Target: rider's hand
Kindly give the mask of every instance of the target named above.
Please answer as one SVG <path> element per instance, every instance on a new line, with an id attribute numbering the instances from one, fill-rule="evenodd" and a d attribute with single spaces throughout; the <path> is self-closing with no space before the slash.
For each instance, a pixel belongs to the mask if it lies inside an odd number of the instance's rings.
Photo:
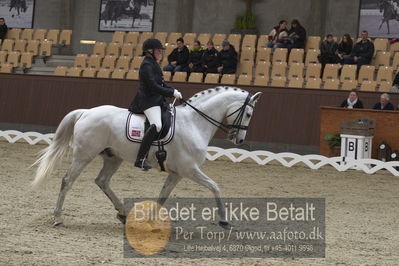
<path id="1" fill-rule="evenodd" d="M 182 94 L 176 89 L 175 88 L 173 96 L 177 99 L 182 99 Z"/>

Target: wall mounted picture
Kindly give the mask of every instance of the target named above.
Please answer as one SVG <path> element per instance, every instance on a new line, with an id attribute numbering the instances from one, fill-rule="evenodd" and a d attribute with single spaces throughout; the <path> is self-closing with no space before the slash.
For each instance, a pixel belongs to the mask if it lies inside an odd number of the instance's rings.
<path id="1" fill-rule="evenodd" d="M 101 0 L 99 27 L 99 31 L 130 31 L 149 32 L 153 31 L 153 22 L 155 6 L 155 0 Z"/>
<path id="2" fill-rule="evenodd" d="M 360 36 L 361 31 L 366 30 L 368 31 L 370 37 L 388 38 L 399 38 L 399 0 L 361 0 L 360 8 L 359 25 L 358 32 Z"/>
<path id="3" fill-rule="evenodd" d="M 33 27 L 35 0 L 0 0 L 0 17 L 4 18 L 8 27 L 11 28 L 33 28 Z"/>

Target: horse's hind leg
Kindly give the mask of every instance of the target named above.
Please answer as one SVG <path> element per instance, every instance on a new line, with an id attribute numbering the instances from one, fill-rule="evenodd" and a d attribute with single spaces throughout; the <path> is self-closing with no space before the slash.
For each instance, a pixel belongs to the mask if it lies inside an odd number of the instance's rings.
<path id="1" fill-rule="evenodd" d="M 161 191 L 158 199 L 158 203 L 161 205 L 163 205 L 173 189 L 174 189 L 177 184 L 182 178 L 182 177 L 174 173 L 173 173 L 169 175 L 168 176 L 165 182 Z"/>
<path id="2" fill-rule="evenodd" d="M 383 20 L 385 19 L 383 19 L 379 27 L 379 29 L 380 31 L 385 21 Z"/>
<path id="3" fill-rule="evenodd" d="M 81 160 L 77 160 L 75 156 L 74 157 L 67 173 L 63 178 L 60 191 L 57 202 L 56 207 L 54 211 L 54 226 L 61 225 L 63 222 L 61 215 L 62 215 L 62 209 L 66 194 L 70 189 L 72 186 L 74 182 L 83 170 L 92 159 Z"/>
<path id="4" fill-rule="evenodd" d="M 220 217 L 220 220 L 219 225 L 226 229 L 230 227 L 227 221 L 226 220 L 226 212 L 224 204 L 220 196 L 220 190 L 217 183 L 215 182 L 201 171 L 199 168 L 195 168 L 197 169 L 193 169 L 191 173 L 187 175 L 187 177 L 209 189 L 213 192 L 217 205 L 218 209 L 218 213 Z"/>
<path id="5" fill-rule="evenodd" d="M 113 175 L 118 169 L 122 163 L 122 159 L 119 158 L 113 155 L 109 152 L 105 151 L 102 155 L 104 161 L 102 169 L 99 174 L 95 180 L 95 182 L 107 196 L 111 201 L 118 212 L 117 217 L 122 223 L 125 223 L 126 215 L 124 210 L 124 206 L 111 189 L 109 183 Z"/>

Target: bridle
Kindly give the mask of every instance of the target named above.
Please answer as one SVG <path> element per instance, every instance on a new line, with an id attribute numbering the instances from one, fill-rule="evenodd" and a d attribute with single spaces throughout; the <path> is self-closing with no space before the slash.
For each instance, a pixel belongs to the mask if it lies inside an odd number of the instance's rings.
<path id="1" fill-rule="evenodd" d="M 235 134 L 236 135 L 238 135 L 239 131 L 242 130 L 248 130 L 248 126 L 245 126 L 241 124 L 245 113 L 246 106 L 251 106 L 249 107 L 254 108 L 254 106 L 253 105 L 249 103 L 252 96 L 252 94 L 248 93 L 247 97 L 244 103 L 241 107 L 229 114 L 224 118 L 226 118 L 230 117 L 235 114 L 238 113 L 235 119 L 232 124 L 223 124 L 223 123 L 216 120 L 198 109 L 185 100 L 184 99 L 180 99 L 180 101 L 189 106 L 201 116 L 206 120 L 213 125 L 217 127 L 225 133 L 228 134 L 231 129 L 236 129 Z"/>

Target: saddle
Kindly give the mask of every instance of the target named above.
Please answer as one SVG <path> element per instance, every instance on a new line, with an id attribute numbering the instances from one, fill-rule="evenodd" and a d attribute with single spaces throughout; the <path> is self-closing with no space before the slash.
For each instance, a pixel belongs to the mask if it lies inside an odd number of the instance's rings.
<path id="1" fill-rule="evenodd" d="M 162 123 L 162 129 L 158 136 L 157 136 L 152 144 L 154 146 L 165 145 L 169 143 L 173 138 L 175 130 L 175 119 L 176 111 L 174 105 L 168 105 L 166 104 L 161 107 L 162 109 L 162 113 L 161 117 Z M 132 142 L 141 143 L 144 135 L 150 124 L 148 120 L 144 114 L 136 114 L 130 112 L 127 117 L 126 124 L 126 136 L 128 140 Z"/>

